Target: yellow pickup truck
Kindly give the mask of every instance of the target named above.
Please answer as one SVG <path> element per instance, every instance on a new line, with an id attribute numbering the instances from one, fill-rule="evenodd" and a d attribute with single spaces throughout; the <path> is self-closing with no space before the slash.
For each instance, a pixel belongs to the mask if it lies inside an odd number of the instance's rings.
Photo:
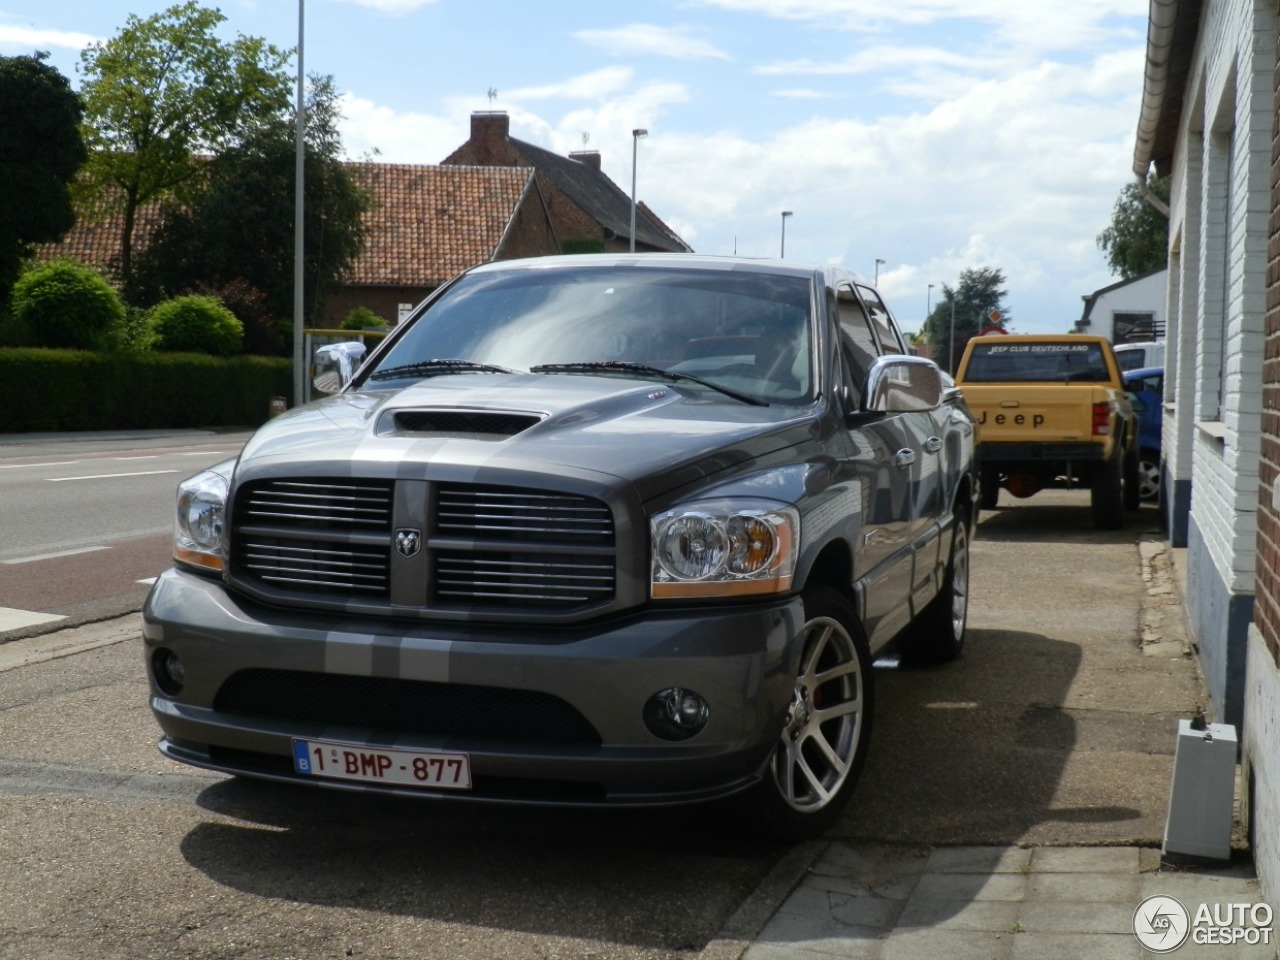
<path id="1" fill-rule="evenodd" d="M 1140 501 L 1137 419 L 1122 381 L 1120 368 L 1109 341 L 1099 336 L 1067 334 L 1059 335 L 989 335 L 969 341 L 955 378 L 978 424 L 982 509 L 995 508 L 1001 486 L 1022 499 L 1046 488 L 1089 485 L 1093 524 L 1100 529 L 1117 529 L 1123 522 L 1125 509 L 1137 509 Z"/>

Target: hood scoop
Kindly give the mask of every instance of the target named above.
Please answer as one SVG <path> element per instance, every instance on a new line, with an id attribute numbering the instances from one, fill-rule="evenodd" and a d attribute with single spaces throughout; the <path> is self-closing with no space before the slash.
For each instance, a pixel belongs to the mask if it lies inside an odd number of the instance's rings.
<path id="1" fill-rule="evenodd" d="M 539 423 L 543 419 L 540 415 L 497 411 L 442 409 L 412 409 L 391 411 L 380 418 L 377 430 L 378 435 L 420 438 L 452 438 L 493 441 L 509 438 Z"/>

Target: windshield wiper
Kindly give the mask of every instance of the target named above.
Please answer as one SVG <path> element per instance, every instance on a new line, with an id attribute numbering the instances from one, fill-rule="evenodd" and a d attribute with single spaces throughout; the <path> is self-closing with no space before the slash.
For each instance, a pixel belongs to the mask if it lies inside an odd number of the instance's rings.
<path id="1" fill-rule="evenodd" d="M 662 379 L 671 382 L 693 382 L 714 390 L 732 398 L 751 405 L 768 406 L 767 402 L 694 375 L 671 371 L 631 361 L 585 361 L 583 362 L 537 365 L 530 368 L 531 373 L 606 373 L 635 374 Z"/>
<path id="2" fill-rule="evenodd" d="M 426 377 L 436 375 L 456 373 L 512 373 L 517 372 L 501 366 L 476 362 L 463 359 L 432 359 L 376 371 L 369 376 L 369 380 L 391 379 L 404 376 L 419 376 Z"/>

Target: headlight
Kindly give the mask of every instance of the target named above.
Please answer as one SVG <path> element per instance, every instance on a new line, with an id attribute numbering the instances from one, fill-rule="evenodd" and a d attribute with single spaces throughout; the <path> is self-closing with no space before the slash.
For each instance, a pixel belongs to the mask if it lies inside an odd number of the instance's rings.
<path id="1" fill-rule="evenodd" d="M 719 597 L 784 592 L 791 588 L 800 527 L 797 509 L 768 501 L 745 499 L 724 499 L 688 503 L 651 517 L 651 594 L 654 599 Z"/>
<path id="2" fill-rule="evenodd" d="M 174 544 L 174 557 L 178 562 L 215 571 L 222 571 L 223 558 L 225 511 L 231 473 L 236 461 L 227 460 L 183 482 L 178 489 Z"/>

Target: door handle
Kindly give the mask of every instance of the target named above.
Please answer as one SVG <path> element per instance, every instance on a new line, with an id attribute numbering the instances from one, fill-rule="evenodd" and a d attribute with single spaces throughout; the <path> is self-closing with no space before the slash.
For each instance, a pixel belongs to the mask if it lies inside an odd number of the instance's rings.
<path id="1" fill-rule="evenodd" d="M 940 437 L 930 436 L 925 440 L 924 445 L 925 451 L 929 453 L 935 453 L 941 449 L 943 442 Z"/>
<path id="2" fill-rule="evenodd" d="M 915 462 L 916 456 L 914 451 L 908 448 L 903 448 L 896 453 L 895 458 L 896 465 L 900 468 L 904 468 L 909 466 Z"/>

